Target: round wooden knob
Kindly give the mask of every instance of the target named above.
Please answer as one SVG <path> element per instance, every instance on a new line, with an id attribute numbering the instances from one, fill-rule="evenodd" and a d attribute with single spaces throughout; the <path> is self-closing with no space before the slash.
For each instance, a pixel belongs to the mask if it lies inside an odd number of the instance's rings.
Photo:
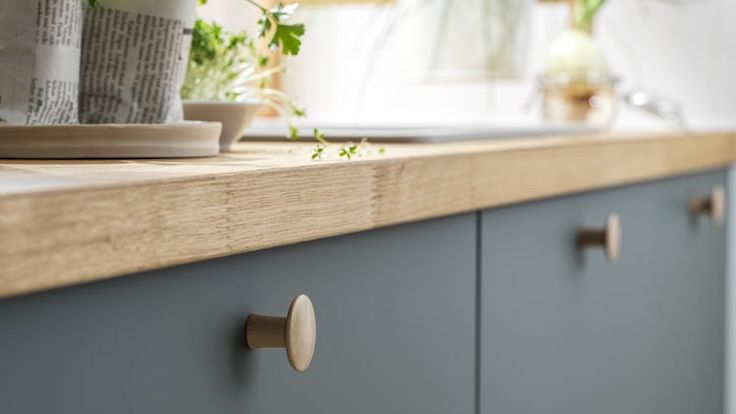
<path id="1" fill-rule="evenodd" d="M 246 339 L 247 345 L 250 349 L 267 348 L 286 348 L 287 357 L 292 367 L 299 372 L 305 371 L 309 366 L 314 355 L 316 340 L 316 321 L 314 309 L 311 300 L 305 295 L 301 294 L 295 297 L 291 303 L 286 317 L 280 317 L 255 314 L 250 314 L 246 322 Z"/>
<path id="2" fill-rule="evenodd" d="M 696 216 L 703 215 L 708 215 L 714 224 L 719 225 L 723 224 L 725 217 L 726 204 L 725 195 L 725 190 L 723 186 L 718 185 L 713 188 L 708 196 L 702 197 L 695 197 L 690 200 L 690 210 L 692 214 Z"/>
<path id="3" fill-rule="evenodd" d="M 607 218 L 604 229 L 597 229 L 583 228 L 578 231 L 577 244 L 579 248 L 590 248 L 592 247 L 604 249 L 605 255 L 609 262 L 614 262 L 618 260 L 620 254 L 621 236 L 621 229 L 619 216 L 616 214 L 610 214 Z"/>

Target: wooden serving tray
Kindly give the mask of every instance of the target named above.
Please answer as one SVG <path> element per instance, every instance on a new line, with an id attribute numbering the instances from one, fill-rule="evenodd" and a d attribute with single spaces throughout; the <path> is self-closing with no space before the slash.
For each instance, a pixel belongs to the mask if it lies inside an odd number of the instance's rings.
<path id="1" fill-rule="evenodd" d="M 22 125 L 0 125 L 0 158 L 47 159 L 114 158 L 177 158 L 213 156 L 219 154 L 219 139 L 222 126 L 217 122 L 194 122 L 187 121 L 174 124 L 117 124 L 51 125 L 36 126 Z"/>

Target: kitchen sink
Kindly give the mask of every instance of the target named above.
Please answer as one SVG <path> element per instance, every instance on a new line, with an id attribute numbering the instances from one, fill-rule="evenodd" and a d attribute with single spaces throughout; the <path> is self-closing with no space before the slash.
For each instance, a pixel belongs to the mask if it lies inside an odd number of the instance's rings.
<path id="1" fill-rule="evenodd" d="M 585 126 L 561 126 L 534 124 L 508 125 L 493 125 L 469 124 L 422 126 L 414 125 L 387 125 L 373 124 L 369 125 L 319 124 L 309 124 L 299 125 L 300 131 L 300 138 L 308 139 L 312 136 L 314 128 L 318 128 L 331 141 L 359 141 L 365 137 L 373 142 L 443 142 L 488 139 L 503 139 L 566 135 L 573 134 L 588 134 L 598 132 L 596 128 Z M 283 123 L 270 123 L 251 126 L 245 133 L 245 139 L 252 141 L 262 141 L 283 140 L 287 129 Z"/>

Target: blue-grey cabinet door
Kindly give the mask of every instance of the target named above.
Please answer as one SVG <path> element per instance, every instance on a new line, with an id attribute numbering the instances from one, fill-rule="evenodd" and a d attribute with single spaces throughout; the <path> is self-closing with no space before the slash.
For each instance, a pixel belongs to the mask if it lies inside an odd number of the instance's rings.
<path id="1" fill-rule="evenodd" d="M 220 259 L 76 287 L 0 301 L 0 412 L 17 414 L 44 413 L 94 414 L 167 413 L 186 414 L 245 413 L 364 414 L 387 413 L 470 413 L 474 412 L 476 240 L 476 215 L 470 214 Z M 244 345 L 244 323 L 249 312 L 284 315 L 294 294 L 307 293 L 314 303 L 317 319 L 317 347 L 311 367 L 302 375 L 292 370 L 282 349 L 247 350 Z"/>
<path id="2" fill-rule="evenodd" d="M 723 228 L 715 228 L 704 218 L 693 221 L 688 212 L 688 197 L 708 193 L 714 184 L 725 184 L 725 172 L 715 172 L 486 211 L 481 216 L 482 303 L 481 316 L 481 412 L 488 414 L 605 414 L 641 413 L 654 414 L 714 414 L 723 412 L 725 235 Z M 609 264 L 601 250 L 576 253 L 576 230 L 581 226 L 602 226 L 608 213 L 619 213 L 622 227 L 621 260 Z"/>

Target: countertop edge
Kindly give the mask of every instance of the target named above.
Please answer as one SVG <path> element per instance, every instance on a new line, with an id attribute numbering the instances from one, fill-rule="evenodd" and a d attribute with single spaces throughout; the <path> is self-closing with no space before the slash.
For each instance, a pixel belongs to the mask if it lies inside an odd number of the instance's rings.
<path id="1" fill-rule="evenodd" d="M 736 133 L 722 132 L 701 134 L 656 134 L 527 140 L 516 140 L 505 145 L 490 142 L 457 144 L 403 144 L 397 156 L 347 163 L 301 164 L 297 166 L 158 179 L 140 182 L 0 196 L 0 298 L 84 283 L 154 269 L 482 209 L 726 167 L 736 159 Z"/>

